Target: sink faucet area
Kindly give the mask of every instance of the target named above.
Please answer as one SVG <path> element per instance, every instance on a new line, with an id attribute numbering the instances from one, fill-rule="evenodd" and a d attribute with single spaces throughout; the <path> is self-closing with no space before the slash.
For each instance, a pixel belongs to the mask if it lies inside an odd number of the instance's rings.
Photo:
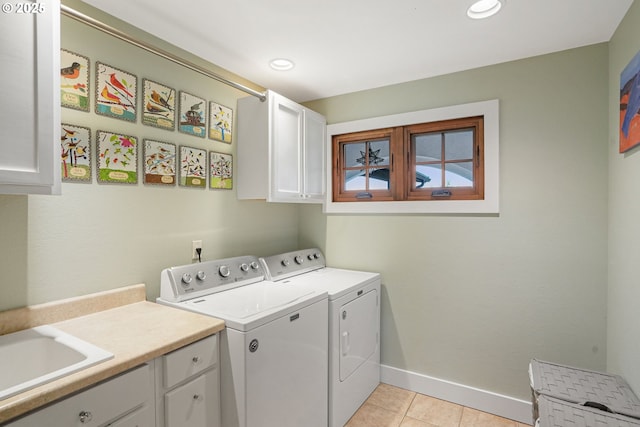
<path id="1" fill-rule="evenodd" d="M 113 354 L 49 325 L 44 325 L 5 335 L 0 336 L 0 400 L 4 399 L 38 386 L 113 358 Z"/>

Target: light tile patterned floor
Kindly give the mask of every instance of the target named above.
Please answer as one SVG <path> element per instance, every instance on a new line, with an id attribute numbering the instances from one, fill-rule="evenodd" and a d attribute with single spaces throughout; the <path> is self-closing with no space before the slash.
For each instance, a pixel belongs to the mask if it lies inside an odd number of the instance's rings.
<path id="1" fill-rule="evenodd" d="M 380 384 L 344 427 L 527 427 L 527 425 L 511 420 L 445 401 L 385 384 Z"/>

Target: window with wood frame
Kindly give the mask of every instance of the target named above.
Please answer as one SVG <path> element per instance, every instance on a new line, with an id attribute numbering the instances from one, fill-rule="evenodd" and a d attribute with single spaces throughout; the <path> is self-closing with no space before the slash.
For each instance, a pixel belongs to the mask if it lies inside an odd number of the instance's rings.
<path id="1" fill-rule="evenodd" d="M 484 200 L 484 116 L 463 118 L 336 135 L 332 136 L 332 198 L 334 202 L 461 200 Z"/>

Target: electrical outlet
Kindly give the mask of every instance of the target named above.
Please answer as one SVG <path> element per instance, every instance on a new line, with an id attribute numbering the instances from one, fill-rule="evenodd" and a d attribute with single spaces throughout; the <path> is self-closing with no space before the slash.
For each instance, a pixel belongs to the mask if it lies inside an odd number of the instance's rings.
<path id="1" fill-rule="evenodd" d="M 199 256 L 197 252 L 197 249 L 202 249 L 202 241 L 200 240 L 195 240 L 193 241 L 192 242 L 192 259 L 194 260 L 199 259 Z"/>

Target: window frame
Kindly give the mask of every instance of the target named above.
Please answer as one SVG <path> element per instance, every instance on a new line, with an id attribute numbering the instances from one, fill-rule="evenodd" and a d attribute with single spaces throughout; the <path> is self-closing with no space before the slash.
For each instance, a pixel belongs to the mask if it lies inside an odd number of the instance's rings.
<path id="1" fill-rule="evenodd" d="M 499 209 L 499 99 L 490 100 L 398 114 L 327 125 L 326 163 L 327 167 L 327 189 L 333 189 L 336 182 L 333 159 L 333 136 L 370 130 L 383 129 L 478 116 L 484 116 L 484 128 L 482 129 L 484 170 L 484 199 L 454 200 L 445 200 L 361 201 L 333 201 L 333 191 L 327 191 L 323 207 L 325 213 L 339 213 L 372 214 L 415 213 L 453 214 L 464 213 L 498 214 Z"/>

